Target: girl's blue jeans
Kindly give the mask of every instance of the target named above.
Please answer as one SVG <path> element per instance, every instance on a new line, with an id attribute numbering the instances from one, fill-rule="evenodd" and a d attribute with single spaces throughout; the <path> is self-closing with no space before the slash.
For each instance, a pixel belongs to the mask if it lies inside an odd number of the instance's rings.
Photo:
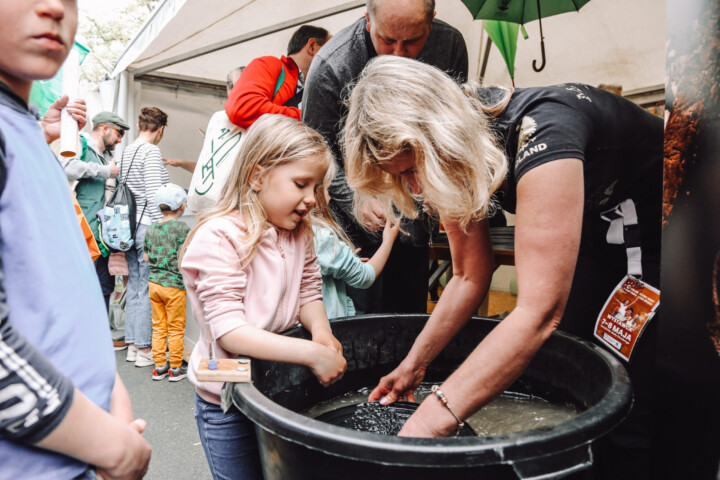
<path id="1" fill-rule="evenodd" d="M 254 424 L 247 417 L 234 407 L 225 414 L 219 405 L 207 402 L 196 394 L 195 416 L 200 438 L 202 443 L 213 479 L 220 480 L 240 479 L 245 480 L 262 480 L 263 476 Z"/>

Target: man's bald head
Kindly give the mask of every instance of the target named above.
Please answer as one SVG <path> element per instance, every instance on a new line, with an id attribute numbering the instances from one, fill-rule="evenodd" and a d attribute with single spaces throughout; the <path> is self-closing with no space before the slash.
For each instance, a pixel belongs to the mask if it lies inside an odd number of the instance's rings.
<path id="1" fill-rule="evenodd" d="M 435 14 L 435 0 L 419 0 L 421 1 L 416 3 L 422 3 L 425 13 L 428 18 L 428 21 L 431 21 Z M 382 3 L 382 0 L 368 0 L 366 4 L 366 9 L 369 14 L 371 19 L 374 18 L 375 12 L 376 14 L 378 4 Z"/>
<path id="2" fill-rule="evenodd" d="M 434 0 L 368 0 L 366 16 L 367 28 L 376 51 L 380 55 L 387 54 L 417 59 L 429 35 L 435 13 L 434 9 L 435 5 Z"/>

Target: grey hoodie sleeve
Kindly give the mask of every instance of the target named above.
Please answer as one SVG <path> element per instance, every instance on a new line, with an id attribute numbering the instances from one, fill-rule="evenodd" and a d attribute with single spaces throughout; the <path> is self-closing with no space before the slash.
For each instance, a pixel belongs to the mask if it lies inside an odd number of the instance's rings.
<path id="1" fill-rule="evenodd" d="M 77 180 L 85 178 L 110 178 L 110 165 L 101 165 L 91 162 L 87 162 L 76 156 L 71 158 L 59 157 L 59 160 L 67 176 L 71 180 Z"/>

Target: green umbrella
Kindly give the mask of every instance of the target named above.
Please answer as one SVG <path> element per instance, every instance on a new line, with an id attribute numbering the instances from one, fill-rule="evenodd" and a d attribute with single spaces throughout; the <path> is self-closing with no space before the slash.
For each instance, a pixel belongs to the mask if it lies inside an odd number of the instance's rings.
<path id="1" fill-rule="evenodd" d="M 537 73 L 545 67 L 545 49 L 541 18 L 555 15 L 571 11 L 577 11 L 591 0 L 461 0 L 476 19 L 497 20 L 521 24 L 540 19 L 541 50 L 542 58 L 542 64 L 538 68 L 534 59 L 533 68 Z"/>
<path id="2" fill-rule="evenodd" d="M 521 27 L 516 23 L 492 20 L 485 20 L 484 24 L 484 28 L 492 42 L 495 44 L 503 57 L 508 69 L 514 87 L 514 65 L 517 43 L 518 31 Z M 522 26 L 522 32 L 525 39 L 529 37 Z M 485 61 L 483 67 L 482 75 L 484 75 Z"/>
<path id="3" fill-rule="evenodd" d="M 514 62 L 516 50 L 518 31 L 519 25 L 515 23 L 490 20 L 486 20 L 484 24 L 484 28 L 492 42 L 497 46 L 506 63 L 511 79 L 514 79 Z"/>

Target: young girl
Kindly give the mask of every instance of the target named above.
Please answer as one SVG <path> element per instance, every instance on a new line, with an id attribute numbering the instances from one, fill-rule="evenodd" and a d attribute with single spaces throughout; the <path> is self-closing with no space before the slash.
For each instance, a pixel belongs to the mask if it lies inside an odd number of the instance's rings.
<path id="1" fill-rule="evenodd" d="M 220 406 L 221 382 L 198 382 L 197 371 L 201 359 L 209 356 L 207 335 L 216 341 L 216 358 L 230 358 L 245 355 L 260 359 L 301 364 L 309 367 L 325 387 L 342 377 L 346 367 L 340 344 L 332 334 L 321 298 L 321 277 L 313 247 L 310 214 L 316 204 L 316 193 L 332 179 L 334 160 L 321 136 L 299 121 L 280 115 L 265 115 L 247 130 L 245 140 L 215 208 L 198 216 L 198 224 L 190 234 L 181 258 L 181 268 L 194 316 L 200 327 L 201 336 L 191 355 L 189 377 L 196 386 L 196 421 L 213 478 L 261 479 L 262 475 L 253 424 L 234 407 L 224 414 Z M 298 321 L 312 334 L 312 342 L 276 334 L 296 325 Z"/>

